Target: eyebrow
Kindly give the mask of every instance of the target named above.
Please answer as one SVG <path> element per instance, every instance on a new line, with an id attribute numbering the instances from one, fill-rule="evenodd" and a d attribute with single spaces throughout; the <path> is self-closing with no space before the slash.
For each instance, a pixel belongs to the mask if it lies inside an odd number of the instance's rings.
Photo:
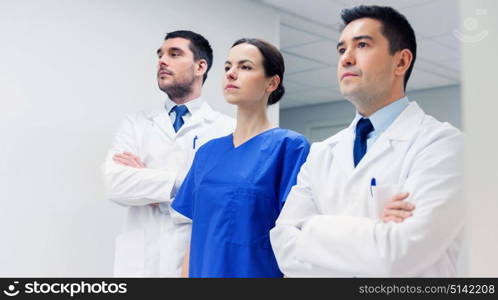
<path id="1" fill-rule="evenodd" d="M 366 39 L 373 41 L 373 38 L 371 36 L 367 35 L 359 35 L 361 36 L 356 36 L 351 40 L 356 41 Z M 336 48 L 338 48 L 344 45 L 344 41 L 342 41 L 337 44 Z"/>
<path id="2" fill-rule="evenodd" d="M 166 49 L 169 51 L 175 51 L 184 52 L 183 50 L 177 47 L 173 47 Z M 164 53 L 163 52 L 161 48 L 160 48 L 155 52 L 158 54 Z"/>
<path id="3" fill-rule="evenodd" d="M 242 64 L 248 62 L 254 65 L 255 65 L 255 63 L 248 59 L 243 59 L 245 60 L 241 60 L 237 63 L 240 64 Z M 229 61 L 225 61 L 225 64 L 233 64 Z"/>

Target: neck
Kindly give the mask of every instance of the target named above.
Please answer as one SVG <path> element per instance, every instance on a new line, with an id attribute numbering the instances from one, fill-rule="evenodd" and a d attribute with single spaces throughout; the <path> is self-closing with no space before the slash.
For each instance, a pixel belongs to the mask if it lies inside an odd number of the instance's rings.
<path id="1" fill-rule="evenodd" d="M 390 104 L 404 97 L 404 90 L 400 90 L 398 91 L 394 91 L 390 94 L 378 97 L 373 97 L 369 99 L 363 99 L 362 101 L 358 101 L 357 109 L 360 114 L 364 117 L 369 117 L 377 111 Z"/>
<path id="2" fill-rule="evenodd" d="M 269 120 L 266 110 L 266 107 L 245 107 L 239 106 L 237 112 L 237 121 L 236 128 L 233 135 L 234 139 L 234 145 L 237 146 L 241 144 L 260 133 L 270 129 L 274 127 Z"/>
<path id="3" fill-rule="evenodd" d="M 199 98 L 201 95 L 202 88 L 202 84 L 194 84 L 194 87 L 193 85 L 192 90 L 189 94 L 176 97 L 170 97 L 170 99 L 174 102 L 179 105 L 184 104 L 192 100 Z"/>

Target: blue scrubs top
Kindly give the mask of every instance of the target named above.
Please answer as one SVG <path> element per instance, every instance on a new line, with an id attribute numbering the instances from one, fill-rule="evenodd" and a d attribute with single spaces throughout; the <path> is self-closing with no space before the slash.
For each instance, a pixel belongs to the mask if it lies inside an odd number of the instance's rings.
<path id="1" fill-rule="evenodd" d="M 291 188 L 296 182 L 297 175 L 309 152 L 309 144 L 304 136 L 290 130 L 275 128 L 261 133 L 235 148 L 233 144 L 233 134 L 207 142 L 197 151 L 192 166 L 174 200 L 172 206 L 177 211 L 192 220 L 192 232 L 190 250 L 189 277 L 282 277 L 270 244 L 269 231 L 273 227 Z"/>

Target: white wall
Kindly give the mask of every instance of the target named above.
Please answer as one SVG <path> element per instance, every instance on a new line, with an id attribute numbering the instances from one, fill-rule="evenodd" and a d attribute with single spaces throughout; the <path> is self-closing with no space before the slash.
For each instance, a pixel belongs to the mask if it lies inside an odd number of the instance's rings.
<path id="1" fill-rule="evenodd" d="M 355 111 L 354 107 L 349 101 L 331 102 L 330 103 L 301 107 L 285 109 L 281 110 L 280 117 L 280 126 L 284 128 L 288 128 L 307 135 L 310 124 L 320 124 L 324 122 L 337 120 L 341 123 L 350 123 L 354 117 Z M 449 86 L 447 87 L 435 88 L 431 89 L 408 92 L 407 95 L 411 101 L 415 101 L 421 106 L 424 111 L 442 121 L 448 122 L 461 129 L 461 113 L 460 86 Z"/>
<path id="2" fill-rule="evenodd" d="M 161 106 L 165 95 L 158 90 L 155 77 L 156 51 L 168 31 L 187 29 L 199 32 L 209 39 L 214 49 L 215 61 L 204 89 L 204 96 L 214 108 L 233 115 L 235 109 L 224 102 L 221 91 L 221 82 L 224 59 L 231 44 L 240 37 L 260 37 L 278 45 L 278 17 L 272 10 L 249 1 L 235 0 L 187 0 L 177 1 L 155 0 L 91 0 L 71 1 L 67 0 L 0 1 L 0 26 L 2 33 L 0 43 L 0 133 L 2 144 L 0 148 L 0 190 L 2 194 L 0 204 L 0 235 L 2 239 L 0 250 L 0 276 L 111 276 L 114 238 L 120 228 L 124 210 L 104 199 L 102 179 L 99 168 L 117 125 L 126 113 Z M 272 111 L 273 120 L 278 123 L 278 105 Z"/>
<path id="3" fill-rule="evenodd" d="M 498 177 L 498 126 L 496 122 L 498 109 L 497 88 L 497 79 L 498 61 L 496 53 L 498 46 L 498 2 L 493 0 L 483 0 L 469 1 L 460 1 L 460 13 L 463 25 L 460 31 L 467 37 L 462 40 L 462 69 L 463 79 L 462 92 L 464 115 L 464 128 L 466 133 L 465 176 L 466 197 L 468 206 L 468 224 L 467 228 L 470 248 L 469 275 L 479 277 L 498 277 L 498 217 L 498 191 L 497 187 Z"/>

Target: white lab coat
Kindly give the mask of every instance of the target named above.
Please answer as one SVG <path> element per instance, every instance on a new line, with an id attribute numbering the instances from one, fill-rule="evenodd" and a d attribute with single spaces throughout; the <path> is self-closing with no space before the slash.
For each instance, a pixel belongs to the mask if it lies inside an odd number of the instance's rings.
<path id="1" fill-rule="evenodd" d="M 353 125 L 322 142 L 313 144 L 309 155 L 298 176 L 297 184 L 293 187 L 274 228 L 270 232 L 272 245 L 280 268 L 288 277 L 417 277 L 444 277 L 455 276 L 458 258 L 461 251 L 464 220 L 464 205 L 462 191 L 462 133 L 447 123 L 442 123 L 425 114 L 413 101 L 388 128 L 378 138 L 355 169 L 353 162 L 353 146 L 355 134 Z M 416 205 L 413 216 L 398 224 L 392 222 L 384 223 L 379 219 L 385 202 L 399 192 L 409 192 L 411 196 L 406 200 Z M 377 186 L 370 188 L 372 178 L 376 179 Z"/>
<path id="2" fill-rule="evenodd" d="M 127 117 L 116 134 L 114 142 L 107 155 L 103 168 L 109 199 L 118 204 L 129 207 L 122 233 L 116 238 L 114 269 L 114 275 L 118 277 L 181 277 L 181 269 L 186 248 L 190 235 L 190 224 L 174 225 L 168 208 L 188 171 L 192 163 L 195 152 L 200 146 L 211 139 L 229 134 L 234 130 L 235 120 L 212 110 L 207 103 L 203 102 L 201 108 L 187 119 L 179 131 L 175 133 L 170 119 L 164 108 L 150 112 L 143 112 Z M 115 163 L 112 159 L 114 154 L 128 151 L 139 156 L 147 167 L 143 169 L 128 167 Z M 161 203 L 161 207 L 151 206 L 152 203 Z"/>

